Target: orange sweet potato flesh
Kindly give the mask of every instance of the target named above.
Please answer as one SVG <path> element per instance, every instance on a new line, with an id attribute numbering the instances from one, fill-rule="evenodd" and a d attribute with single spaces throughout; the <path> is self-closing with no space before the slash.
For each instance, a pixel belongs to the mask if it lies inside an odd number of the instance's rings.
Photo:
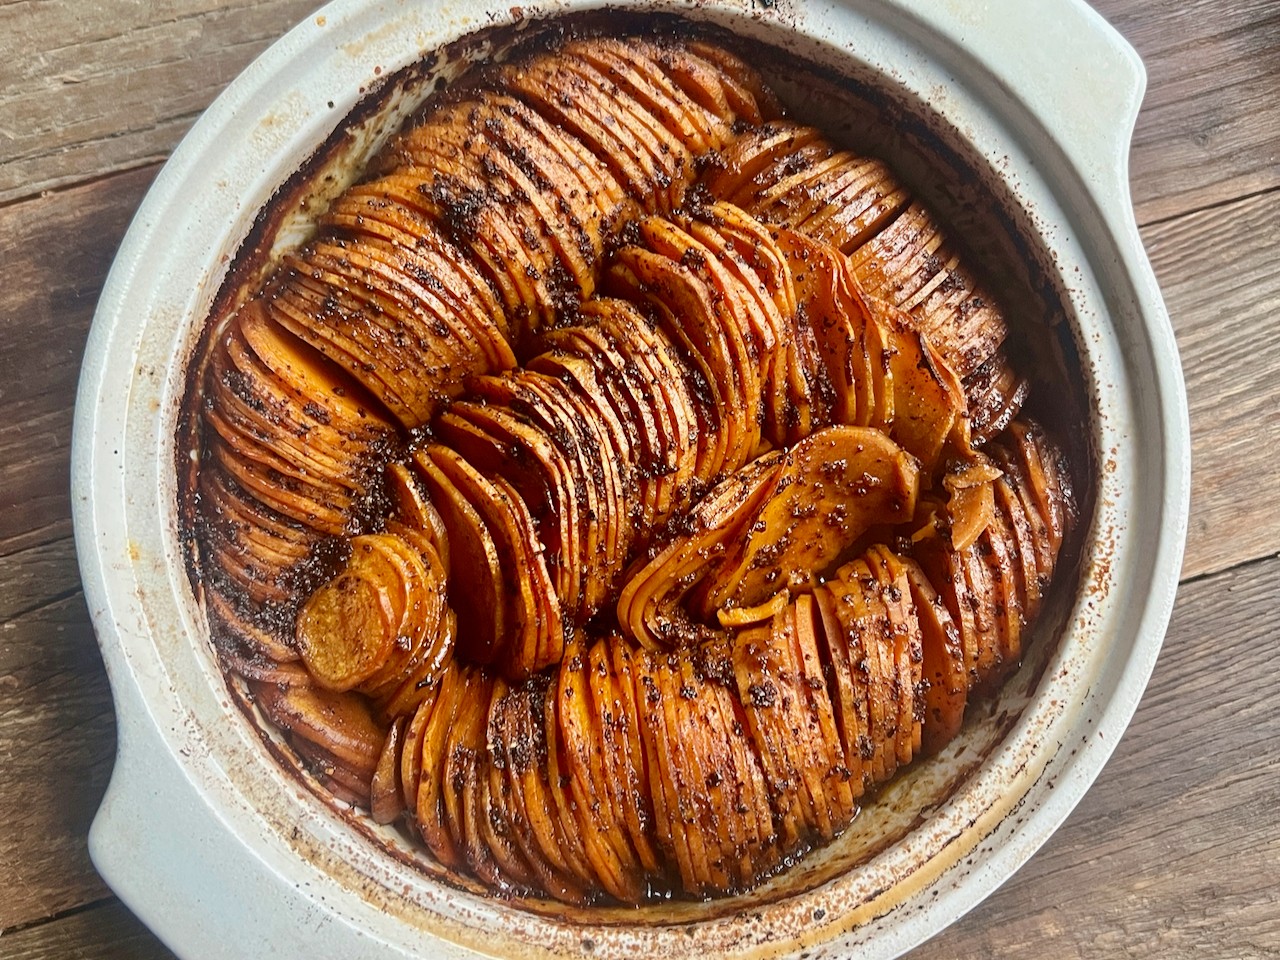
<path id="1" fill-rule="evenodd" d="M 702 583 L 696 601 L 707 611 L 725 607 L 752 607 L 783 589 L 803 593 L 873 525 L 901 523 L 914 514 L 920 473 L 915 460 L 880 431 L 856 427 L 832 427 L 811 435 L 790 449 L 773 493 L 748 523 L 733 548 Z"/>

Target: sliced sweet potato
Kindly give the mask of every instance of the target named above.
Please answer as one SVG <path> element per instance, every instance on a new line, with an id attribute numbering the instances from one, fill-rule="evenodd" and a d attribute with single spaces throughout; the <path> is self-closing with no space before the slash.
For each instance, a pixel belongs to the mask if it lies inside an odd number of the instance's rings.
<path id="1" fill-rule="evenodd" d="M 475 508 L 431 456 L 420 450 L 414 455 L 413 466 L 423 480 L 443 520 L 450 544 L 450 583 L 460 587 L 450 590 L 449 600 L 459 619 L 458 645 L 479 662 L 492 662 L 509 629 L 501 563 L 493 535 Z"/>
<path id="2" fill-rule="evenodd" d="M 369 535 L 352 539 L 350 556 L 338 574 L 312 594 L 299 615 L 296 630 L 296 642 L 309 671 L 325 689 L 339 692 L 355 688 L 376 674 L 391 655 L 398 638 L 409 589 L 401 569 L 388 554 L 383 535 Z"/>
<path id="3" fill-rule="evenodd" d="M 707 612 L 726 606 L 754 607 L 779 590 L 805 591 L 873 525 L 906 521 L 915 511 L 919 472 L 914 460 L 880 431 L 856 427 L 832 427 L 814 434 L 792 447 L 787 454 L 774 493 L 763 503 L 729 552 L 702 581 L 694 601 Z"/>
<path id="4" fill-rule="evenodd" d="M 689 534 L 674 540 L 645 563 L 627 574 L 618 596 L 617 618 L 625 634 L 643 645 L 656 649 L 670 647 L 702 632 L 679 610 L 682 600 L 717 559 L 725 553 L 776 485 L 782 469 L 782 454 L 771 454 L 759 459 L 724 481 L 704 499 L 688 518 Z"/>
<path id="5" fill-rule="evenodd" d="M 968 697 L 969 677 L 960 633 L 945 604 L 918 564 L 911 560 L 904 560 L 915 614 L 921 630 L 922 648 L 921 673 L 927 684 L 924 693 L 924 708 L 921 749 L 927 754 L 937 753 L 960 732 Z"/>

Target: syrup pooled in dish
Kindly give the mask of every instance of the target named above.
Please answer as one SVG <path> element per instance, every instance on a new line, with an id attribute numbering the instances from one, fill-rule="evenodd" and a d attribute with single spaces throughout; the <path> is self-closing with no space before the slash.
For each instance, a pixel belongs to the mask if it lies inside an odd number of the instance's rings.
<path id="1" fill-rule="evenodd" d="M 730 52 L 706 43 L 577 37 L 485 72 L 428 107 L 318 219 L 315 233 L 215 335 L 202 372 L 196 522 L 202 590 L 221 658 L 330 791 L 384 823 L 403 822 L 439 863 L 501 892 L 585 903 L 742 892 L 845 830 L 867 793 L 957 735 L 970 699 L 1016 666 L 1076 512 L 1063 454 L 1046 431 L 1021 413 L 1030 385 L 1006 354 L 1007 322 L 932 217 L 883 163 L 836 148 L 819 130 L 790 122 L 756 73 Z"/>

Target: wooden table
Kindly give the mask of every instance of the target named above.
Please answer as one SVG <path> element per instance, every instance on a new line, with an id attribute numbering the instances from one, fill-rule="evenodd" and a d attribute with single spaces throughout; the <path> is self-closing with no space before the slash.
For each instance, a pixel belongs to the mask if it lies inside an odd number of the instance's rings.
<path id="1" fill-rule="evenodd" d="M 912 956 L 924 960 L 954 956 L 1139 958 L 1280 958 L 1280 673 L 1271 662 L 1280 614 L 1280 513 L 1273 501 L 1280 427 L 1280 7 L 1274 0 L 1098 0 L 1098 6 L 1143 54 L 1151 80 L 1132 148 L 1133 203 L 1180 340 L 1190 399 L 1194 448 L 1193 502 L 1183 582 L 1164 651 L 1132 726 L 1089 795 L 1043 850 L 994 896 Z M 104 886 L 88 861 L 85 834 L 111 772 L 115 734 L 109 690 L 81 593 L 72 538 L 67 477 L 74 392 L 86 331 L 114 250 L 160 163 L 204 107 L 253 56 L 317 5 L 311 0 L 168 0 L 164 2 L 6 0 L 0 8 L 0 614 L 0 958 L 170 957 Z"/>

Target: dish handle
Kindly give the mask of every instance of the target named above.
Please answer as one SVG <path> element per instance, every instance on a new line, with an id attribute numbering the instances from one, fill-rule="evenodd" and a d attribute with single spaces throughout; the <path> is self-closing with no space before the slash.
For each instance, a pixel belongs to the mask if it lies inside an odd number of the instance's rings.
<path id="1" fill-rule="evenodd" d="M 1025 109 L 1004 114 L 1021 117 L 1019 136 L 1032 138 L 1047 135 L 1103 209 L 1131 217 L 1128 162 L 1133 130 L 1146 87 L 1146 71 L 1140 56 L 1118 31 L 1083 0 L 903 0 L 889 0 L 889 4 L 911 19 L 921 31 L 942 36 L 953 53 L 977 62 L 984 69 L 985 95 L 993 103 L 1016 101 Z"/>

